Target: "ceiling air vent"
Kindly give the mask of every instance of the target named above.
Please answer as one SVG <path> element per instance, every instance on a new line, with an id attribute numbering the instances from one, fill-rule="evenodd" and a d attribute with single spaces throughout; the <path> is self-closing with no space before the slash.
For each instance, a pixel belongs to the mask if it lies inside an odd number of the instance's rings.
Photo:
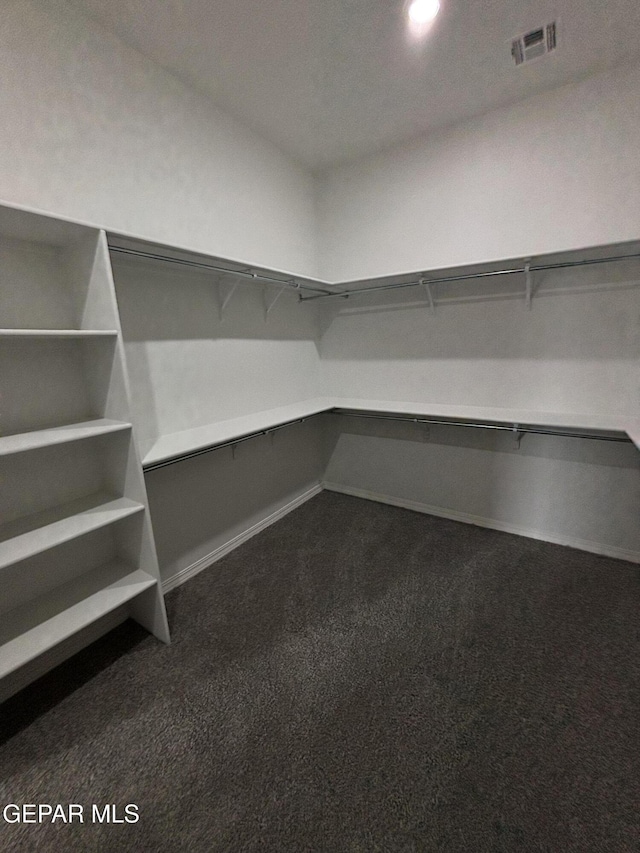
<path id="1" fill-rule="evenodd" d="M 517 66 L 524 63 L 540 57 L 556 49 L 557 45 L 557 30 L 556 21 L 530 31 L 525 34 L 514 39 L 511 45 L 511 53 Z"/>

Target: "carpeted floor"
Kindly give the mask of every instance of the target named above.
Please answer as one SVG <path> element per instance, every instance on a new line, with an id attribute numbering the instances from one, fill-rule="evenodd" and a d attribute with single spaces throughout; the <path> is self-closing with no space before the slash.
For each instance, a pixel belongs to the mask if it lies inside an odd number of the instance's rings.
<path id="1" fill-rule="evenodd" d="M 324 492 L 167 597 L 174 644 L 167 649 L 129 622 L 2 707 L 0 803 L 84 804 L 86 824 L 8 825 L 0 818 L 1 851 L 248 851 L 354 853 L 361 851 L 543 851 L 547 853 L 621 853 L 640 849 L 640 570 L 628 563 Z M 92 805 L 137 805 L 140 821 L 109 826 L 89 822 Z"/>

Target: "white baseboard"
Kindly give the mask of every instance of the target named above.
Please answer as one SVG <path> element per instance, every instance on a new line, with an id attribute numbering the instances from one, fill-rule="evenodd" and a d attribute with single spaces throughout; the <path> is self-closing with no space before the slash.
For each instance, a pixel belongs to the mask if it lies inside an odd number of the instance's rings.
<path id="1" fill-rule="evenodd" d="M 531 528 L 526 528 L 492 519 L 372 492 L 368 490 L 345 486 L 330 482 L 315 485 L 260 521 L 251 526 L 216 549 L 164 581 L 162 587 L 165 594 L 193 577 L 269 526 L 277 521 L 319 493 L 324 489 L 448 519 L 574 548 L 588 552 L 640 564 L 640 553 L 615 546 L 569 536 L 560 536 Z"/>
<path id="2" fill-rule="evenodd" d="M 176 587 L 182 584 L 220 559 L 245 542 L 318 494 L 323 490 L 322 484 L 318 483 L 266 517 L 240 533 L 211 552 L 169 578 L 163 581 L 162 588 L 165 594 Z"/>
<path id="3" fill-rule="evenodd" d="M 385 495 L 366 490 L 324 481 L 322 485 L 327 490 L 366 499 L 448 519 L 548 542 L 634 563 L 640 563 L 640 553 L 611 545 L 569 536 L 562 536 L 530 528 L 523 527 L 475 515 Z"/>

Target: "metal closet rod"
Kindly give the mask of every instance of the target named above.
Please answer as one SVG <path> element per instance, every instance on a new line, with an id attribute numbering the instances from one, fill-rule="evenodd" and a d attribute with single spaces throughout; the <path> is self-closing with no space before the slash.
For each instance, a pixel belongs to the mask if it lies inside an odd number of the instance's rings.
<path id="1" fill-rule="evenodd" d="M 305 290 L 320 295 L 331 295 L 332 291 L 314 286 L 301 283 L 294 279 L 285 280 L 246 270 L 235 270 L 204 262 L 177 258 L 160 254 L 114 246 L 109 246 L 110 251 L 148 259 L 161 261 L 223 273 L 235 275 L 252 281 L 288 287 L 297 291 Z"/>
<path id="2" fill-rule="evenodd" d="M 640 253 L 629 254 L 629 255 L 590 259 L 535 265 L 477 273 L 466 274 L 437 278 L 429 278 L 426 274 L 419 279 L 406 282 L 390 283 L 368 287 L 324 293 L 308 297 L 300 297 L 301 301 L 332 298 L 347 298 L 367 293 L 419 286 L 462 281 L 531 272 L 568 268 L 636 259 L 640 258 Z"/>
<path id="3" fill-rule="evenodd" d="M 500 424 L 492 424 L 470 421 L 453 421 L 442 419 L 358 412 L 346 409 L 333 409 L 329 413 L 349 417 L 397 421 L 412 423 L 467 427 L 510 432 L 515 435 L 528 434 L 536 434 L 565 437 L 580 438 L 619 442 L 631 442 L 631 439 L 624 435 L 618 436 L 606 433 L 588 432 L 580 432 L 569 430 L 521 425 L 516 422 L 512 425 Z"/>

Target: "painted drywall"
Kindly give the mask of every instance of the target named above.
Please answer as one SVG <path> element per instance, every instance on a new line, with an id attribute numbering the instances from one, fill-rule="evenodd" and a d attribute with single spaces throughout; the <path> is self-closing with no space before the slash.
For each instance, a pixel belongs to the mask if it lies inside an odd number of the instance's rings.
<path id="1" fill-rule="evenodd" d="M 321 177 L 318 201 L 320 276 L 330 280 L 358 279 L 415 270 L 428 270 L 638 239 L 640 235 L 640 158 L 637 151 L 640 132 L 640 64 L 623 66 L 488 114 L 409 145 L 327 171 Z M 528 73 L 525 66 L 509 73 Z"/>
<path id="2" fill-rule="evenodd" d="M 435 312 L 430 312 L 426 293 L 406 290 L 356 300 L 348 308 L 341 302 L 325 315 L 321 351 L 323 389 L 339 396 L 568 413 L 626 414 L 636 418 L 640 412 L 640 261 L 626 262 L 535 274 L 531 308 L 526 307 L 523 277 L 435 287 Z M 329 428 L 328 464 L 324 479 L 328 488 L 628 559 L 640 560 L 640 455 L 632 444 L 525 435 L 518 448 L 514 437 L 468 428 L 366 421 L 333 416 Z"/>
<path id="3" fill-rule="evenodd" d="M 324 479 L 328 488 L 426 512 L 640 562 L 640 455 L 633 445 L 570 438 L 524 435 L 519 447 L 513 437 L 459 427 L 412 425 L 382 422 L 374 423 L 332 416 L 329 460 Z"/>
<path id="4" fill-rule="evenodd" d="M 147 473 L 146 480 L 157 549 L 164 584 L 169 587 L 188 578 L 195 571 L 205 568 L 217 558 L 318 488 L 326 461 L 321 428 L 316 420 L 292 426 L 270 436 L 258 437 L 232 448 L 224 448 Z"/>
<path id="5" fill-rule="evenodd" d="M 336 316 L 325 318 L 326 329 L 321 341 L 322 393 L 347 397 L 531 410 L 542 412 L 638 415 L 640 411 L 640 261 L 628 261 L 577 269 L 539 273 L 534 278 L 534 293 L 530 311 L 526 309 L 523 276 L 512 276 L 510 282 L 449 285 L 435 290 L 435 313 L 430 313 L 425 293 L 404 290 L 382 296 L 362 297 L 350 307 L 339 301 Z"/>
<path id="6" fill-rule="evenodd" d="M 159 436 L 293 403 L 316 396 L 319 383 L 318 330 L 315 307 L 300 304 L 296 293 L 281 293 L 266 316 L 265 309 L 278 294 L 279 289 L 244 283 L 230 277 L 214 278 L 211 274 L 155 262 L 128 260 L 114 255 L 113 270 L 125 344 L 127 365 L 132 385 L 132 408 L 140 449 L 144 457 Z"/>
<path id="7" fill-rule="evenodd" d="M 411 269 L 436 268 L 637 238 L 640 227 L 640 170 L 635 146 L 640 125 L 640 65 L 627 65 L 497 111 L 427 139 L 327 172 L 316 180 L 280 152 L 63 0 L 11 0 L 3 5 L 0 51 L 3 58 L 3 84 L 0 88 L 0 199 L 109 228 L 246 262 L 334 280 L 389 274 Z"/>
<path id="8" fill-rule="evenodd" d="M 2 4 L 0 114 L 0 196 L 5 202 L 27 206 L 113 230 L 229 258 L 308 275 L 316 274 L 314 187 L 313 178 L 282 154 L 169 74 L 62 0 L 10 0 Z"/>

